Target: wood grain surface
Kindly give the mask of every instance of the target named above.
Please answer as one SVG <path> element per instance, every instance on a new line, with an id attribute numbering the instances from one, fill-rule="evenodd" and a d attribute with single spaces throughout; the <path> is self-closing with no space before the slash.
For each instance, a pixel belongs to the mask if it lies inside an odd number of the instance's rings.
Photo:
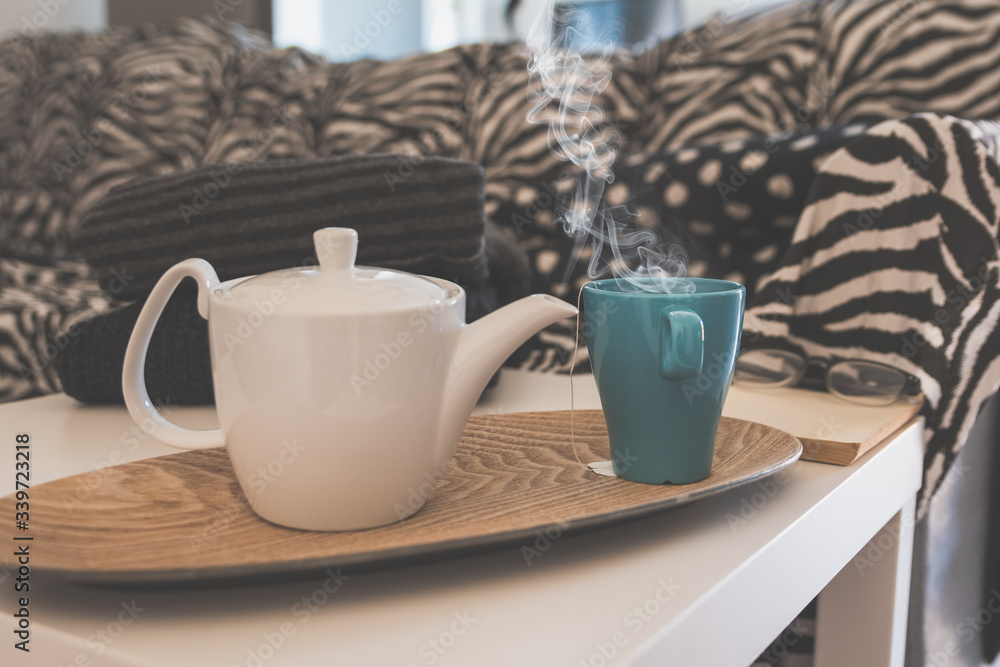
<path id="1" fill-rule="evenodd" d="M 192 451 L 111 467 L 37 486 L 31 490 L 32 568 L 59 572 L 78 580 L 113 583 L 194 580 L 323 569 L 329 567 L 398 562 L 416 557 L 532 541 L 537 530 L 558 529 L 561 534 L 635 518 L 719 492 L 778 471 L 798 458 L 802 448 L 797 438 L 769 426 L 722 417 L 710 478 L 688 485 L 646 485 L 594 474 L 577 463 L 570 442 L 570 412 L 542 412 L 471 417 L 454 457 L 424 508 L 406 521 L 370 530 L 329 533 L 291 530 L 263 521 L 250 509 L 223 449 Z M 583 463 L 610 458 L 603 412 L 590 410 L 575 412 L 576 446 Z M 0 516 L 13 516 L 13 496 L 0 499 Z"/>

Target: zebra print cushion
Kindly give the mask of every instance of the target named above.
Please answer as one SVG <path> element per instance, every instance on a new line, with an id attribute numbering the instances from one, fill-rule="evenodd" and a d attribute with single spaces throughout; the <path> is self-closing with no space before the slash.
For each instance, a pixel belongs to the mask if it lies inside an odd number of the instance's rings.
<path id="1" fill-rule="evenodd" d="M 738 18 L 724 13 L 712 18 L 704 25 L 660 43 L 636 57 L 634 77 L 640 81 L 646 97 L 637 127 L 630 137 L 636 150 L 655 152 L 729 139 L 816 127 L 822 91 L 815 88 L 814 73 L 818 59 L 821 8 L 830 2 L 796 2 Z"/>
<path id="2" fill-rule="evenodd" d="M 810 356 L 825 358 L 862 358 L 889 364 L 918 378 L 925 396 L 926 443 L 924 483 L 918 506 L 920 514 L 966 438 L 981 407 L 1000 385 L 1000 259 L 997 246 L 1000 227 L 1000 168 L 984 145 L 974 140 L 964 124 L 952 118 L 924 115 L 882 123 L 829 158 L 821 169 L 782 266 L 762 280 L 746 312 L 744 344 L 748 346 L 788 346 Z"/>
<path id="3" fill-rule="evenodd" d="M 0 289 L 0 402 L 20 399 L 61 390 L 54 361 L 70 342 L 66 332 L 77 324 L 110 309 L 110 296 L 102 292 L 91 268 L 81 261 L 50 260 L 42 264 L 13 259 L 0 260 L 6 276 L 6 283 Z"/>
<path id="4" fill-rule="evenodd" d="M 963 0 L 852 2 L 848 0 L 826 0 L 820 3 L 818 59 L 811 86 L 824 93 L 825 101 L 818 109 L 817 121 L 820 125 L 878 121 L 926 112 L 952 115 L 967 119 L 1000 119 L 1000 5 L 993 0 Z"/>
<path id="5" fill-rule="evenodd" d="M 286 126 L 285 106 L 295 103 L 295 89 L 287 83 L 310 62 L 319 62 L 296 51 L 275 51 L 265 40 L 233 24 L 187 19 L 164 25 L 114 29 L 97 36 L 65 35 L 14 36 L 0 44 L 0 229 L 8 234 L 1 253 L 26 257 L 70 257 L 72 236 L 84 215 L 115 185 L 138 176 L 173 172 L 252 153 L 257 160 L 290 153 L 299 139 Z"/>

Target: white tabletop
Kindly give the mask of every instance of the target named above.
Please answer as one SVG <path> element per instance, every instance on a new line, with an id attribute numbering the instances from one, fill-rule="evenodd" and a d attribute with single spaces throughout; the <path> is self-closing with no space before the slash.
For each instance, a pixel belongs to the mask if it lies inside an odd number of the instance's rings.
<path id="1" fill-rule="evenodd" d="M 900 508 L 919 486 L 922 449 L 919 424 L 914 424 L 848 468 L 800 461 L 773 478 L 646 519 L 577 536 L 540 535 L 536 542 L 479 555 L 331 580 L 323 575 L 289 582 L 261 582 L 224 588 L 102 589 L 37 576 L 31 581 L 32 662 L 13 650 L 10 629 L 0 649 L 0 664 L 245 666 L 252 665 L 589 665 L 626 664 L 746 666 Z M 141 435 L 123 407 L 84 407 L 61 395 L 0 406 L 1 433 L 12 445 L 15 432 L 32 433 L 32 485 L 112 464 L 176 452 Z M 480 413 L 569 408 L 569 386 L 565 377 L 505 371 L 500 385 L 476 409 Z M 211 427 L 214 417 L 210 408 L 178 408 L 170 417 L 187 426 Z M 600 407 L 591 376 L 575 379 L 576 408 Z M 0 607 L 10 627 L 15 603 L 12 580 L 0 581 Z M 830 415 L 850 424 L 851 406 L 830 398 Z M 13 455 L 6 475 L 0 476 L 0 495 L 13 492 Z M 794 411 L 794 391 L 782 408 Z"/>

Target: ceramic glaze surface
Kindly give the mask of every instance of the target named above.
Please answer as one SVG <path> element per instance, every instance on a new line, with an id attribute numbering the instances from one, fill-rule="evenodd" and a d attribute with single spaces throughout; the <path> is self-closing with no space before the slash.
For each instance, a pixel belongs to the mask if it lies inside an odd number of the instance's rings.
<path id="1" fill-rule="evenodd" d="M 418 511 L 429 496 L 427 480 L 438 479 L 451 458 L 467 419 L 488 380 L 508 355 L 539 329 L 576 312 L 571 305 L 549 296 L 528 296 L 467 326 L 465 322 L 465 293 L 449 281 L 397 272 L 353 267 L 357 238 L 353 230 L 327 229 L 315 233 L 321 269 L 294 269 L 220 283 L 210 264 L 197 258 L 178 263 L 161 278 L 144 306 L 126 352 L 123 385 L 127 406 L 137 422 L 154 424 L 153 437 L 181 449 L 226 446 L 245 497 L 260 516 L 278 524 L 309 530 L 352 530 L 397 522 Z M 156 321 L 178 282 L 192 276 L 199 284 L 199 311 L 208 321 L 219 430 L 195 431 L 172 424 L 151 404 L 143 378 L 146 350 Z"/>
<path id="2" fill-rule="evenodd" d="M 319 267 L 307 266 L 271 272 L 246 279 L 230 281 L 221 286 L 220 296 L 258 310 L 272 310 L 279 305 L 283 313 L 310 315 L 335 314 L 371 314 L 389 311 L 408 311 L 420 306 L 429 307 L 438 302 L 451 298 L 447 289 L 428 278 L 398 271 L 354 266 L 358 239 L 355 230 L 330 228 L 315 232 L 315 248 L 319 263 Z"/>
<path id="3" fill-rule="evenodd" d="M 742 326 L 745 292 L 744 286 L 723 280 L 689 279 L 696 292 L 671 294 L 621 291 L 613 278 L 586 285 L 583 298 L 589 350 L 609 433 L 614 473 L 628 480 L 653 484 L 697 482 L 710 473 L 716 431 L 733 374 Z"/>
<path id="4" fill-rule="evenodd" d="M 275 523 L 316 530 L 343 530 L 382 525 L 406 518 L 421 507 L 407 500 L 411 490 L 446 465 L 454 449 L 439 442 L 437 429 L 451 355 L 464 320 L 465 294 L 455 286 L 450 299 L 432 305 L 380 314 L 347 316 L 286 314 L 280 308 L 254 328 L 243 303 L 212 295 L 209 308 L 210 340 L 220 426 L 238 478 L 253 509 Z"/>

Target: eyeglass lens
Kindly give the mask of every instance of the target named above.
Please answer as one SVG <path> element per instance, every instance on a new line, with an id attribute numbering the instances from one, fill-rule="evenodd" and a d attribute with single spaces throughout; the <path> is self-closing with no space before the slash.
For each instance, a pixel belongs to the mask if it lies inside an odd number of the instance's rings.
<path id="1" fill-rule="evenodd" d="M 906 376 L 893 368 L 876 363 L 861 361 L 845 361 L 834 364 L 828 371 L 827 382 L 830 392 L 849 400 L 870 405 L 887 405 L 896 401 L 901 395 L 906 384 Z"/>
<path id="2" fill-rule="evenodd" d="M 891 367 L 879 363 L 856 360 L 836 362 L 829 369 L 826 376 L 826 386 L 830 392 L 846 400 L 867 405 L 890 405 L 902 395 L 907 381 L 905 374 Z M 777 387 L 797 384 L 806 372 L 807 360 L 797 353 L 773 349 L 759 349 L 744 351 L 738 358 L 734 379 L 739 382 L 755 383 L 762 386 Z"/>
<path id="3" fill-rule="evenodd" d="M 778 350 L 761 350 L 746 350 L 737 359 L 735 374 L 735 381 L 752 382 L 775 387 L 789 384 L 798 381 L 805 369 L 806 361 L 799 354 Z"/>

